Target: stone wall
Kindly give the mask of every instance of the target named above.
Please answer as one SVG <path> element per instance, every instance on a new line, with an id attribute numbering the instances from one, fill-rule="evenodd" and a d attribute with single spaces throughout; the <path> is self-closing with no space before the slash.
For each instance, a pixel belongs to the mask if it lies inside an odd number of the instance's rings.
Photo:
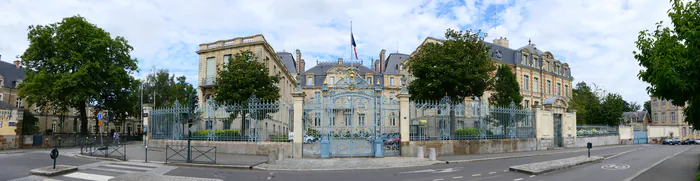
<path id="1" fill-rule="evenodd" d="M 11 149 L 15 149 L 17 148 L 19 139 L 18 139 L 16 135 L 0 135 L 0 150 Z"/>
<path id="2" fill-rule="evenodd" d="M 484 154 L 503 153 L 512 152 L 533 151 L 540 147 L 538 139 L 532 138 L 519 138 L 515 139 L 499 139 L 477 140 L 454 140 L 432 141 L 412 141 L 403 143 L 401 149 L 401 156 L 415 156 L 419 147 L 423 146 L 426 156 L 429 152 L 429 148 L 436 148 L 437 155 L 463 155 Z"/>
<path id="3" fill-rule="evenodd" d="M 606 136 L 586 137 L 577 137 L 576 142 L 576 147 L 586 147 L 588 142 L 591 142 L 593 146 L 594 147 L 608 145 L 619 145 L 620 143 L 619 135 L 604 135 Z"/>
<path id="4" fill-rule="evenodd" d="M 217 141 L 191 141 L 191 146 L 216 146 L 216 152 L 219 153 L 240 154 L 243 155 L 268 155 L 269 150 L 284 149 L 284 153 L 285 157 L 290 157 L 293 155 L 292 150 L 292 142 L 239 142 Z M 187 140 L 159 140 L 151 139 L 148 143 L 149 147 L 165 149 L 167 145 L 187 145 Z"/>

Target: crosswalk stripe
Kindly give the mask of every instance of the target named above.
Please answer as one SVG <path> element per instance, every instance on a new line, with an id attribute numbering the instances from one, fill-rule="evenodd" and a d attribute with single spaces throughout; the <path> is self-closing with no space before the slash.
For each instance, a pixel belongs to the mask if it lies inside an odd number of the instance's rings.
<path id="1" fill-rule="evenodd" d="M 116 169 L 104 168 L 97 167 L 95 168 L 88 168 L 91 170 L 108 171 L 112 172 L 127 173 L 143 173 L 141 172 L 133 171 Z"/>
<path id="2" fill-rule="evenodd" d="M 65 177 L 69 177 L 73 178 L 90 180 L 97 181 L 107 181 L 114 177 L 108 176 L 93 174 L 79 172 L 75 172 L 66 175 L 62 175 Z"/>
<path id="3" fill-rule="evenodd" d="M 109 167 L 118 168 L 129 169 L 138 170 L 142 170 L 147 171 L 152 169 L 150 168 L 136 167 L 120 165 L 110 164 L 106 165 L 102 165 L 102 167 Z"/>
<path id="4" fill-rule="evenodd" d="M 44 178 L 43 181 L 60 181 L 62 180 L 58 180 L 49 178 Z"/>

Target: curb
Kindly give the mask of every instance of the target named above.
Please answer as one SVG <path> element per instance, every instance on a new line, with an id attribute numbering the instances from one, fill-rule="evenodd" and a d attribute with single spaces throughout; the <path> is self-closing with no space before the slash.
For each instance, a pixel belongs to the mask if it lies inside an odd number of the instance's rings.
<path id="1" fill-rule="evenodd" d="M 482 161 L 497 160 L 503 159 L 520 158 L 528 157 L 543 156 L 559 154 L 572 153 L 581 152 L 585 152 L 588 150 L 574 150 L 570 151 L 566 151 L 549 153 L 532 154 L 526 155 L 517 155 L 513 156 L 495 157 L 483 158 L 464 160 L 459 160 L 443 161 L 447 164 L 454 163 L 465 163 Z M 612 146 L 604 148 L 593 149 L 591 150 L 596 150 L 607 149 L 625 147 L 632 146 L 634 145 L 623 145 L 619 146 Z"/>
<path id="2" fill-rule="evenodd" d="M 579 163 L 568 165 L 561 166 L 544 170 L 540 171 L 531 171 L 513 168 L 513 166 L 509 167 L 509 170 L 514 172 L 523 173 L 531 175 L 538 175 L 547 173 L 559 170 L 561 170 L 585 164 L 594 163 L 600 162 L 605 159 L 602 157 L 598 157 L 592 160 L 584 161 Z"/>
<path id="3" fill-rule="evenodd" d="M 76 157 L 80 158 L 91 159 L 107 161 L 113 161 L 118 162 L 129 161 L 127 160 L 122 160 L 114 158 L 110 158 L 100 157 L 89 156 L 83 155 L 79 153 L 73 153 L 73 156 Z"/>
<path id="4" fill-rule="evenodd" d="M 53 176 L 60 175 L 72 172 L 74 172 L 78 170 L 78 167 L 76 166 L 62 165 L 55 165 L 58 167 L 64 167 L 66 168 L 55 171 L 48 171 L 40 170 L 41 168 L 30 170 L 31 175 L 46 176 Z M 42 167 L 44 168 L 48 168 L 52 166 L 47 166 L 49 167 Z"/>
<path id="5" fill-rule="evenodd" d="M 207 164 L 187 163 L 167 163 L 164 165 L 183 166 L 195 167 L 212 168 L 221 168 L 240 169 L 253 169 L 254 166 L 248 165 L 225 165 Z"/>
<path id="6" fill-rule="evenodd" d="M 402 168 L 415 167 L 428 166 L 437 164 L 441 164 L 441 162 L 437 162 L 435 163 L 423 165 L 411 165 L 407 166 L 387 167 L 372 167 L 352 168 L 339 168 L 335 169 L 331 168 L 325 169 L 291 169 L 271 168 L 266 168 L 258 166 L 252 166 L 251 169 L 256 170 L 277 171 L 335 171 L 356 170 L 362 170 L 377 169 L 381 169 Z"/>

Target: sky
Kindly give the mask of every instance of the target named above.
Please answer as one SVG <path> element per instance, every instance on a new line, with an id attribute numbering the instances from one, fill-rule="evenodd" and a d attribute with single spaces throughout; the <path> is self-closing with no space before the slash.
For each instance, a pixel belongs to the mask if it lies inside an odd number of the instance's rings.
<path id="1" fill-rule="evenodd" d="M 550 52 L 558 59 L 570 65 L 574 83 L 582 81 L 596 84 L 607 91 L 621 94 L 625 100 L 641 103 L 649 99 L 645 89 L 649 85 L 636 77 L 641 68 L 632 53 L 636 48 L 634 42 L 641 30 L 655 28 L 655 23 L 661 21 L 669 22 L 666 12 L 671 6 L 667 0 L 473 0 L 453 1 L 393 0 L 376 1 L 370 0 L 338 0 L 328 1 L 306 0 L 254 0 L 244 1 L 204 0 L 200 1 L 172 0 L 101 0 L 97 1 L 75 0 L 1 0 L 0 5 L 0 53 L 2 61 L 11 62 L 28 47 L 27 27 L 31 25 L 43 25 L 58 22 L 63 18 L 79 14 L 92 23 L 116 36 L 124 36 L 135 49 L 130 54 L 139 61 L 140 73 L 134 75 L 141 78 L 155 69 L 166 69 L 177 75 L 184 75 L 190 83 L 197 85 L 198 56 L 195 52 L 199 44 L 237 37 L 263 34 L 275 51 L 293 52 L 297 49 L 301 50 L 308 70 L 319 61 L 335 61 L 339 58 L 351 59 L 350 37 L 351 29 L 357 43 L 357 53 L 366 66 L 370 67 L 370 60 L 377 59 L 381 50 L 386 48 L 387 54 L 396 52 L 410 54 L 427 37 L 443 38 L 446 29 L 480 29 L 487 33 L 487 41 L 503 36 L 510 40 L 510 48 L 516 49 L 526 45 L 529 40 L 541 50 Z"/>

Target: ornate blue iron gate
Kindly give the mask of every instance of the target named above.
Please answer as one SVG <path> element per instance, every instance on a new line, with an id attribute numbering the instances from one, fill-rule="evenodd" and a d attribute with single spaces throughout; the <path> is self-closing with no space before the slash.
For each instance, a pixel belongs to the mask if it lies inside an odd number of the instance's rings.
<path id="1" fill-rule="evenodd" d="M 324 85 L 321 92 L 316 94 L 305 102 L 303 116 L 304 120 L 303 153 L 304 157 L 362 157 L 373 156 L 377 157 L 388 156 L 398 156 L 400 152 L 400 143 L 398 123 L 399 104 L 397 100 L 383 96 L 381 85 L 373 86 L 360 76 L 356 68 L 347 69 L 344 76 L 331 87 Z"/>
<path id="2" fill-rule="evenodd" d="M 554 135 L 553 140 L 553 146 L 556 147 L 561 147 L 563 146 L 562 142 L 562 125 L 561 127 L 562 119 L 562 114 L 553 114 Z"/>

